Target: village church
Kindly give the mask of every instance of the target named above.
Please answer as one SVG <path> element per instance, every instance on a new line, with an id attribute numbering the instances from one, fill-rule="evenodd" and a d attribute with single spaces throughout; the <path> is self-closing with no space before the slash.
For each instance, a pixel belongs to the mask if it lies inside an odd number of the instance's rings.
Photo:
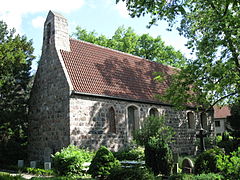
<path id="1" fill-rule="evenodd" d="M 196 132 L 201 127 L 213 133 L 213 112 L 195 112 L 194 107 L 184 111 L 178 111 L 169 104 L 164 103 L 155 98 L 156 93 L 161 95 L 169 85 L 169 81 L 158 82 L 154 81 L 154 72 L 160 72 L 169 77 L 176 71 L 173 67 L 167 66 L 125 53 L 96 45 L 90 43 L 69 38 L 67 20 L 61 15 L 55 12 L 50 11 L 46 19 L 44 26 L 42 53 L 41 57 L 35 77 L 30 99 L 29 122 L 29 160 L 40 161 L 50 161 L 50 155 L 71 144 L 81 147 L 87 147 L 91 149 L 97 149 L 102 145 L 106 145 L 110 150 L 116 151 L 127 145 L 132 140 L 132 132 L 140 127 L 143 120 L 150 115 L 164 116 L 168 125 L 172 126 L 176 132 L 173 145 L 173 151 L 188 154 L 193 154 L 196 150 Z"/>

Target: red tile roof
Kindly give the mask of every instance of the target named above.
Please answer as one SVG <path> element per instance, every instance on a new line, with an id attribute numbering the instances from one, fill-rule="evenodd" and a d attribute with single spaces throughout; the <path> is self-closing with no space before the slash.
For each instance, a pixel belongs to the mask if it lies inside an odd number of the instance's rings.
<path id="1" fill-rule="evenodd" d="M 169 83 L 169 80 L 159 83 L 153 80 L 154 77 L 153 72 L 162 72 L 169 76 L 175 72 L 174 68 L 157 63 L 135 56 L 118 51 L 92 44 L 87 42 L 71 39 L 70 40 L 71 52 L 63 51 L 61 49 L 61 54 L 72 83 L 74 90 L 78 92 L 98 95 L 102 95 L 141 101 L 152 101 L 156 103 L 155 94 L 161 94 L 165 90 Z"/>
<path id="2" fill-rule="evenodd" d="M 230 108 L 227 106 L 220 107 L 216 106 L 214 106 L 214 118 L 226 118 L 226 117 L 231 115 Z"/>

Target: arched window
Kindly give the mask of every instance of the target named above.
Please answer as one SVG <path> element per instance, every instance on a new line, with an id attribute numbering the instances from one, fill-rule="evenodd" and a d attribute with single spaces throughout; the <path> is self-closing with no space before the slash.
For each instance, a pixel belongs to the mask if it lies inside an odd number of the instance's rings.
<path id="1" fill-rule="evenodd" d="M 207 118 L 206 113 L 201 113 L 200 118 L 201 122 L 201 126 L 203 129 L 207 129 Z"/>
<path id="2" fill-rule="evenodd" d="M 113 107 L 109 108 L 107 115 L 107 119 L 109 127 L 108 128 L 108 132 L 116 133 L 116 126 L 115 115 L 115 111 Z"/>
<path id="3" fill-rule="evenodd" d="M 196 124 L 195 117 L 194 119 L 194 114 L 192 112 L 188 112 L 187 114 L 188 126 L 189 128 L 194 129 Z"/>
<path id="4" fill-rule="evenodd" d="M 158 115 L 158 110 L 155 108 L 151 108 L 149 112 L 150 117 L 151 116 L 153 116 L 157 117 L 159 114 Z"/>
<path id="5" fill-rule="evenodd" d="M 131 136 L 132 134 L 132 132 L 137 129 L 139 128 L 138 112 L 137 108 L 134 106 L 129 106 L 128 109 L 128 131 Z"/>

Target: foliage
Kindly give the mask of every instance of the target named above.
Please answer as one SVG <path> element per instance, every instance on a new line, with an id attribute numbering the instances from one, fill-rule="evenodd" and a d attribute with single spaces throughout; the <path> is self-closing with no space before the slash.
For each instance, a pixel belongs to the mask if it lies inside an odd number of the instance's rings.
<path id="1" fill-rule="evenodd" d="M 89 168 L 88 173 L 92 175 L 93 178 L 98 178 L 103 179 L 107 177 L 110 173 L 111 169 L 116 167 L 120 166 L 120 164 L 118 160 L 113 156 L 112 152 L 108 150 L 105 146 L 101 146 L 96 153 L 96 154 L 91 162 L 91 164 Z"/>
<path id="2" fill-rule="evenodd" d="M 120 180 L 124 179 L 129 180 L 155 180 L 155 177 L 152 172 L 145 168 L 123 168 L 120 167 L 112 169 L 110 174 L 107 179 L 108 180 Z"/>
<path id="3" fill-rule="evenodd" d="M 48 170 L 37 168 L 27 168 L 22 172 L 27 172 L 28 174 L 41 175 L 41 176 L 44 175 L 53 175 L 53 170 Z"/>
<path id="4" fill-rule="evenodd" d="M 143 145 L 145 148 L 145 161 L 147 166 L 152 169 L 155 175 L 161 173 L 166 175 L 170 174 L 173 164 L 173 157 L 172 152 L 168 145 L 169 141 L 170 143 L 172 138 L 173 132 L 172 128 L 165 125 L 163 117 L 157 117 L 151 116 L 146 119 L 143 122 L 142 128 L 138 130 L 134 133 L 134 138 L 139 145 Z"/>
<path id="5" fill-rule="evenodd" d="M 72 177 L 32 177 L 31 180 L 76 180 L 76 178 Z"/>
<path id="6" fill-rule="evenodd" d="M 219 172 L 219 168 L 217 166 L 217 161 L 218 155 L 223 155 L 224 153 L 222 149 L 215 147 L 215 148 L 205 151 L 198 155 L 198 156 L 195 163 L 195 174 L 210 173 L 217 173 Z"/>
<path id="7" fill-rule="evenodd" d="M 144 16 L 146 14 L 150 14 L 151 20 L 149 26 L 156 24 L 158 20 L 166 20 L 169 24 L 169 28 L 172 29 L 175 24 L 181 35 L 185 36 L 188 40 L 187 46 L 195 54 L 196 58 L 188 61 L 188 65 L 182 68 L 178 75 L 173 76 L 172 82 L 163 99 L 168 103 L 176 105 L 180 107 L 190 102 L 196 103 L 201 107 L 211 107 L 217 103 L 222 104 L 237 102 L 240 97 L 239 92 L 240 88 L 239 84 L 240 80 L 239 45 L 240 27 L 239 29 L 240 19 L 240 2 L 236 0 L 172 0 L 168 1 L 164 0 L 154 1 L 132 0 L 127 0 L 126 4 L 131 16 L 136 17 Z M 117 2 L 126 0 L 116 0 Z"/>
<path id="8" fill-rule="evenodd" d="M 78 147 L 71 145 L 67 146 L 69 147 L 64 148 L 59 152 L 55 153 L 55 155 L 53 155 L 53 170 L 59 175 L 65 175 L 69 176 L 74 175 L 81 175 L 83 172 L 83 163 L 86 162 L 90 162 L 92 158 L 93 154 L 94 153 L 88 152 L 89 151 L 83 149 L 79 149 Z"/>
<path id="9" fill-rule="evenodd" d="M 118 50 L 124 52 L 132 54 L 144 58 L 164 64 L 171 65 L 175 67 L 181 67 L 186 64 L 186 60 L 180 51 L 176 51 L 172 46 L 167 46 L 162 40 L 160 36 L 154 38 L 148 34 L 137 35 L 131 27 L 125 28 L 122 26 L 118 27 L 113 36 L 109 39 L 103 35 L 98 36 L 98 34 L 94 31 L 90 32 L 78 26 L 74 35 L 77 39 L 82 40 L 103 46 Z"/>
<path id="10" fill-rule="evenodd" d="M 217 163 L 217 167 L 221 170 L 221 172 L 226 178 L 231 179 L 239 179 L 240 175 L 240 147 L 238 147 L 238 150 L 231 153 L 231 155 L 223 155 L 225 154 L 218 155 Z"/>
<path id="11" fill-rule="evenodd" d="M 4 164 L 16 162 L 16 160 L 21 158 L 25 158 L 26 154 L 25 154 L 27 138 L 27 116 L 28 104 L 29 92 L 30 88 L 29 86 L 31 78 L 30 73 L 31 63 L 34 58 L 33 51 L 32 42 L 27 40 L 25 36 L 16 35 L 14 30 L 8 30 L 7 26 L 4 22 L 0 21 L 0 115 L 0 164 L 3 165 Z"/>
<path id="12" fill-rule="evenodd" d="M 143 160 L 145 159 L 144 154 L 144 149 L 140 147 L 137 147 L 133 148 L 126 148 L 121 150 L 117 152 L 113 152 L 114 157 L 119 160 L 121 161 L 122 160 L 134 160 L 136 161 Z"/>
<path id="13" fill-rule="evenodd" d="M 240 139 L 240 111 L 239 112 L 240 106 L 240 102 L 238 102 L 232 105 L 231 106 L 231 116 L 228 116 L 227 119 L 227 129 L 231 134 L 231 135 L 237 139 L 238 138 Z"/>
<path id="14" fill-rule="evenodd" d="M 25 180 L 22 176 L 18 175 L 19 176 L 12 176 L 8 173 L 2 172 L 0 172 L 0 179 L 3 180 Z"/>
<path id="15" fill-rule="evenodd" d="M 191 174 L 179 174 L 170 176 L 169 180 L 194 180 L 192 179 L 197 180 L 222 180 L 224 179 L 222 175 L 218 174 L 210 173 L 206 174 L 195 175 Z"/>
<path id="16" fill-rule="evenodd" d="M 223 140 L 218 143 L 217 146 L 221 148 L 224 148 L 225 153 L 228 154 L 229 154 L 234 151 L 237 150 L 238 146 L 239 148 L 239 141 L 237 140 L 231 139 L 229 140 Z"/>

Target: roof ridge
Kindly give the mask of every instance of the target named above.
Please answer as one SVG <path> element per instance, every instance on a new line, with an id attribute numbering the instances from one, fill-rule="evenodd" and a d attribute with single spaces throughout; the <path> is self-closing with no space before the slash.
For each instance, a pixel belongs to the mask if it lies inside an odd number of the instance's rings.
<path id="1" fill-rule="evenodd" d="M 89 42 L 83 40 L 73 39 L 75 38 L 70 38 L 70 40 L 78 41 L 83 43 L 98 47 L 103 48 L 101 49 L 106 49 L 111 51 L 119 53 L 130 56 L 143 60 L 148 61 L 146 62 L 154 63 L 160 65 L 166 66 L 173 69 L 180 69 L 169 65 L 167 65 L 154 61 L 152 61 L 148 59 L 140 57 L 139 56 L 124 52 L 114 49 L 112 49 L 108 47 L 103 46 Z"/>

